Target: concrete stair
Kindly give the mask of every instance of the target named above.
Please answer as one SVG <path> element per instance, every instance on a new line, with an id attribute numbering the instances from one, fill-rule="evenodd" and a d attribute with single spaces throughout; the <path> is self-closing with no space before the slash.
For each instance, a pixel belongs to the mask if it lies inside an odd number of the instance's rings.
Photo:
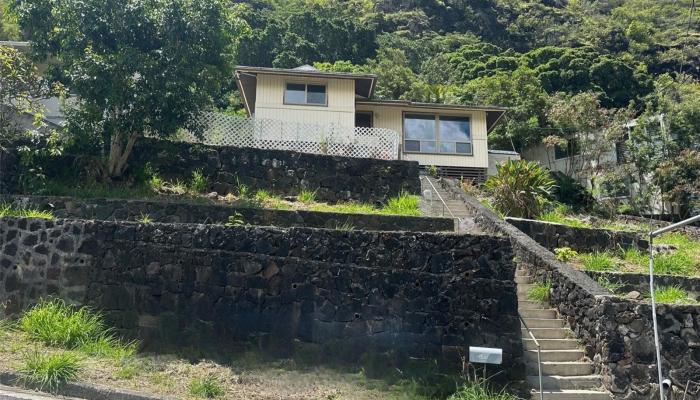
<path id="1" fill-rule="evenodd" d="M 433 191 L 431 186 L 428 181 L 432 182 L 433 185 L 439 194 L 445 202 L 456 218 L 464 218 L 473 216 L 468 210 L 462 200 L 457 199 L 453 199 L 451 194 L 443 188 L 439 181 L 432 177 L 425 175 L 421 175 L 421 193 L 423 193 L 427 190 Z M 435 216 L 442 216 L 442 202 L 433 194 L 434 196 L 431 207 L 429 200 L 422 196 L 420 200 L 424 203 L 421 209 L 430 215 Z M 450 217 L 449 212 L 445 209 L 445 216 Z"/>
<path id="2" fill-rule="evenodd" d="M 566 322 L 559 317 L 555 309 L 527 298 L 527 294 L 534 285 L 526 269 L 519 268 L 516 272 L 517 293 L 519 302 L 519 312 L 527 326 L 540 344 L 540 363 L 542 375 L 543 398 L 551 400 L 610 400 L 611 396 L 602 387 L 601 377 L 593 374 L 593 365 L 585 356 L 571 330 L 566 326 Z M 527 380 L 532 389 L 531 400 L 540 399 L 538 367 L 538 348 L 524 324 L 521 329 L 527 373 Z"/>

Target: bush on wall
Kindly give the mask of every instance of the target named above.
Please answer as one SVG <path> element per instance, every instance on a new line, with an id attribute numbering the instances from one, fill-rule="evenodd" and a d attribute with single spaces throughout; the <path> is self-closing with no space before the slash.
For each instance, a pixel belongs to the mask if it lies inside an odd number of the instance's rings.
<path id="1" fill-rule="evenodd" d="M 511 160 L 497 166 L 497 174 L 489 178 L 485 184 L 485 189 L 490 192 L 493 197 L 493 206 L 501 213 L 507 216 L 522 218 L 536 218 L 541 214 L 552 196 L 555 187 L 555 183 L 548 171 L 536 163 L 519 160 Z"/>

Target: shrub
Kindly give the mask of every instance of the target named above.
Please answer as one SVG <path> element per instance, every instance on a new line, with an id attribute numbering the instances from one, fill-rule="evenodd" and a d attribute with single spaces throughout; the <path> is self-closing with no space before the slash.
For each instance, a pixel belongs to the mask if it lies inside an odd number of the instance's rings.
<path id="1" fill-rule="evenodd" d="M 493 195 L 493 206 L 504 215 L 523 218 L 536 218 L 541 214 L 553 191 L 555 184 L 548 171 L 533 162 L 509 160 L 505 163 L 497 165 L 497 174 L 489 178 L 484 185 L 485 189 Z"/>
<path id="2" fill-rule="evenodd" d="M 192 174 L 192 178 L 190 183 L 190 187 L 191 191 L 197 193 L 201 193 L 207 190 L 209 185 L 208 180 L 201 170 L 195 170 Z"/>
<path id="3" fill-rule="evenodd" d="M 556 248 L 554 251 L 556 255 L 557 260 L 564 262 L 566 262 L 575 258 L 578 256 L 578 252 L 568 247 L 564 247 L 562 248 Z"/>
<path id="4" fill-rule="evenodd" d="M 668 287 L 660 287 L 656 289 L 655 294 L 656 300 L 661 303 L 672 304 L 692 304 L 696 303 L 694 300 L 690 299 L 687 292 L 679 286 L 670 286 Z"/>
<path id="5" fill-rule="evenodd" d="M 302 189 L 299 193 L 297 197 L 297 200 L 303 203 L 310 203 L 315 202 L 316 199 L 317 191 L 315 190 L 312 191 L 307 189 Z"/>
<path id="6" fill-rule="evenodd" d="M 222 396 L 225 392 L 223 387 L 219 380 L 215 377 L 211 375 L 201 379 L 193 379 L 189 385 L 189 390 L 190 394 L 196 397 L 205 398 L 214 398 Z"/>
<path id="7" fill-rule="evenodd" d="M 547 282 L 535 284 L 527 293 L 527 297 L 529 300 L 536 301 L 542 303 L 546 303 L 550 301 L 550 296 L 551 282 L 547 281 Z"/>
<path id="8" fill-rule="evenodd" d="M 76 355 L 72 353 L 66 352 L 54 354 L 44 354 L 36 352 L 25 356 L 23 360 L 23 364 L 19 370 L 23 380 L 28 383 L 36 385 L 41 389 L 49 389 L 53 390 L 63 383 L 76 379 L 81 369 L 80 361 Z"/>
<path id="9" fill-rule="evenodd" d="M 577 181 L 569 176 L 559 171 L 550 171 L 551 175 L 555 182 L 556 186 L 553 191 L 553 195 L 558 202 L 564 203 L 570 206 L 576 210 L 588 210 L 595 202 L 595 200 L 589 191 Z"/>
<path id="10" fill-rule="evenodd" d="M 421 215 L 418 196 L 412 195 L 403 191 L 396 197 L 390 198 L 387 203 L 382 209 L 382 213 L 399 215 L 416 216 Z"/>
<path id="11" fill-rule="evenodd" d="M 595 253 L 584 254 L 579 257 L 583 264 L 586 270 L 602 272 L 600 271 L 610 271 L 614 270 L 616 266 L 615 262 L 613 258 L 610 254 L 603 252 L 593 252 Z"/>

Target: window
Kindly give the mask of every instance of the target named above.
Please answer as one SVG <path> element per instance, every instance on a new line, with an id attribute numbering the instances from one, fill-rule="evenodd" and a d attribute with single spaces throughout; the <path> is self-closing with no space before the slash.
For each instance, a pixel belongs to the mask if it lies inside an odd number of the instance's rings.
<path id="1" fill-rule="evenodd" d="M 404 151 L 411 152 L 457 154 L 471 155 L 473 153 L 469 118 L 461 117 L 444 116 L 425 114 L 406 114 L 404 117 Z"/>
<path id="2" fill-rule="evenodd" d="M 357 127 L 361 127 L 372 128 L 373 126 L 373 116 L 372 112 L 357 112 L 355 115 L 355 126 Z"/>
<path id="3" fill-rule="evenodd" d="M 324 85 L 307 84 L 299 83 L 287 83 L 284 95 L 284 104 L 291 104 L 326 105 L 326 86 Z"/>

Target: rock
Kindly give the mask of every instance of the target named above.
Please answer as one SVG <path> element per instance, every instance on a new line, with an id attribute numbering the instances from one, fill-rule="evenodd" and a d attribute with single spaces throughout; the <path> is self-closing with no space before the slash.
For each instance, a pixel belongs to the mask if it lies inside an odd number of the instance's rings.
<path id="1" fill-rule="evenodd" d="M 625 298 L 633 300 L 642 300 L 643 297 L 641 293 L 637 291 L 632 291 L 628 293 L 627 293 L 625 297 Z"/>

